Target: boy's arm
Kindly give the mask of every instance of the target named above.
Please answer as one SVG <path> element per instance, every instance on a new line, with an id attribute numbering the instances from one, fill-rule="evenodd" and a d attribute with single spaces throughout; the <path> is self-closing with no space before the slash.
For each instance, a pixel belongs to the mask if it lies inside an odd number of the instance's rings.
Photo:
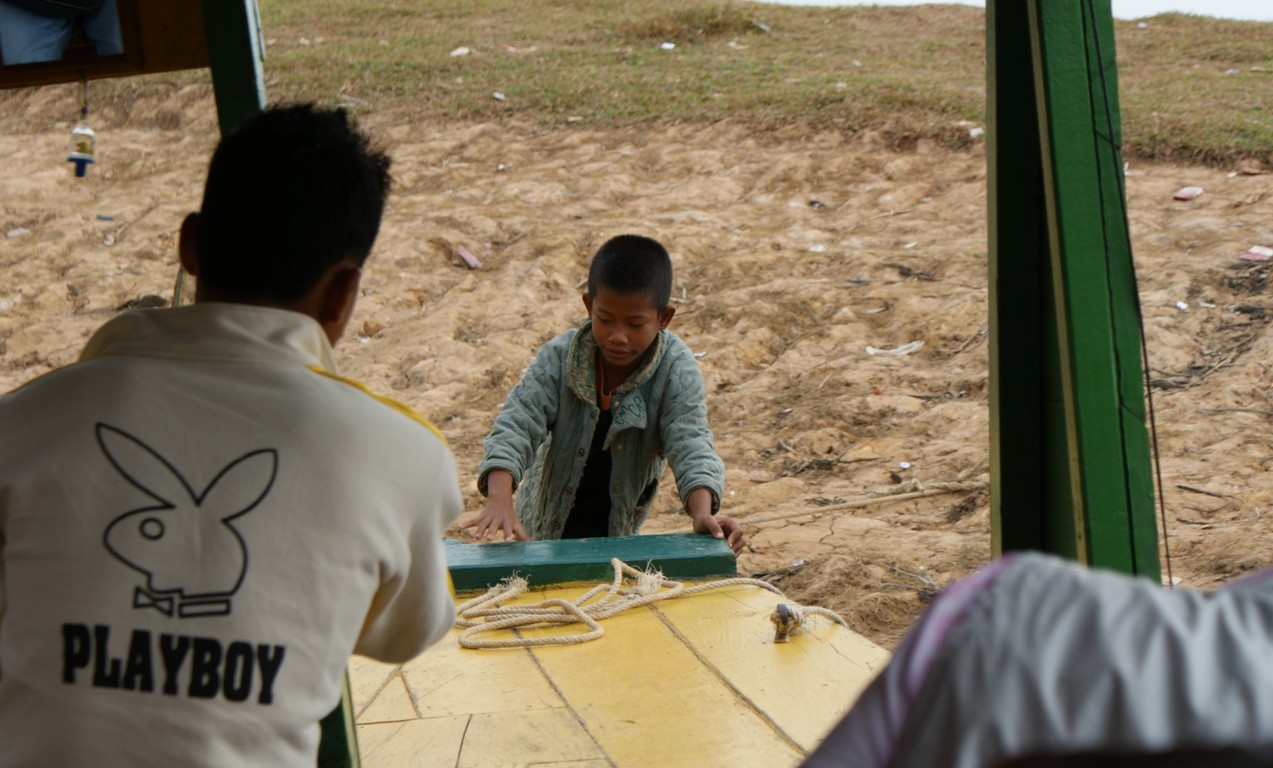
<path id="1" fill-rule="evenodd" d="M 726 539 L 735 553 L 740 552 L 747 542 L 737 521 L 725 516 L 716 516 L 723 488 L 724 466 L 714 447 L 713 437 L 708 422 L 704 386 L 697 362 L 684 344 L 677 341 L 668 346 L 669 363 L 672 367 L 667 380 L 659 421 L 664 451 L 676 479 L 677 487 L 686 511 L 692 519 L 695 532 Z"/>
<path id="2" fill-rule="evenodd" d="M 494 540 L 497 534 L 502 539 L 529 540 L 528 536 L 516 513 L 513 501 L 513 476 L 506 470 L 495 468 L 486 473 L 487 498 L 482 512 L 459 527 L 466 529 L 472 528 L 474 536 L 480 540 Z"/>
<path id="3" fill-rule="evenodd" d="M 707 489 L 700 487 L 691 491 L 686 500 L 686 506 L 692 520 L 693 532 L 725 540 L 735 554 L 739 554 L 748 543 L 740 525 L 732 518 L 722 515 L 716 516 L 712 515 L 712 497 Z"/>
<path id="4" fill-rule="evenodd" d="M 493 539 L 498 533 L 506 540 L 510 537 L 523 540 L 529 538 L 515 512 L 513 494 L 556 420 L 559 395 L 573 332 L 559 336 L 541 347 L 528 369 L 509 394 L 483 443 L 484 454 L 478 469 L 478 490 L 486 499 L 482 512 L 462 524 L 461 528 L 473 528 L 478 538 Z"/>
<path id="5" fill-rule="evenodd" d="M 463 508 L 454 457 L 448 449 L 439 447 L 440 455 L 430 456 L 428 465 L 434 469 L 421 484 L 417 496 L 422 507 L 414 507 L 403 515 L 409 527 L 403 540 L 385 543 L 394 549 L 386 561 L 402 566 L 385 569 L 383 582 L 373 598 L 354 652 L 388 663 L 402 663 L 411 659 L 443 637 L 454 622 L 454 601 L 443 542 L 445 530 L 459 515 Z"/>
<path id="6" fill-rule="evenodd" d="M 714 447 L 713 436 L 708 423 L 704 386 L 697 362 L 684 344 L 678 341 L 668 345 L 669 370 L 659 408 L 658 421 L 664 454 L 674 474 L 678 491 L 687 513 L 694 514 L 691 498 L 696 490 L 707 492 L 708 513 L 714 515 L 719 509 L 724 480 L 724 465 Z"/>
<path id="7" fill-rule="evenodd" d="M 478 490 L 484 497 L 489 495 L 488 482 L 490 471 L 501 468 L 511 475 L 514 491 L 533 460 L 535 452 L 547 437 L 557 415 L 558 399 L 570 334 L 566 334 L 544 344 L 522 377 L 510 392 L 483 443 L 484 453 L 478 471 Z"/>

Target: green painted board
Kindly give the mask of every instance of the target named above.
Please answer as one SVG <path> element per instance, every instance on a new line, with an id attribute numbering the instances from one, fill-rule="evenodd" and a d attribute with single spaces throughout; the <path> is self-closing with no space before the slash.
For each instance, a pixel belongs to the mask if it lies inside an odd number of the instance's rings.
<path id="1" fill-rule="evenodd" d="M 677 579 L 731 576 L 737 574 L 734 554 L 725 542 L 705 535 L 685 533 L 547 541 L 474 543 L 451 539 L 444 540 L 447 558 L 455 589 L 459 592 L 484 590 L 515 573 L 528 580 L 532 587 L 583 581 L 609 582 L 613 576 L 612 558 L 617 558 L 637 569 L 655 568 L 669 578 Z"/>
<path id="2" fill-rule="evenodd" d="M 361 764 L 351 703 L 350 679 L 346 671 L 342 688 L 341 702 L 333 711 L 320 722 L 321 736 L 317 760 L 317 768 L 358 768 Z"/>
<path id="3" fill-rule="evenodd" d="M 1158 579 L 1157 541 L 1140 356 L 1140 329 L 1134 269 L 1127 230 L 1113 25 L 1109 0 L 1050 2 L 1035 0 L 1029 4 L 1052 271 L 1069 454 L 1072 511 L 1082 538 L 1078 556 L 1089 564 Z"/>
<path id="4" fill-rule="evenodd" d="M 989 390 L 992 544 L 994 554 L 1017 550 L 1058 551 L 1062 546 L 1051 537 L 1048 526 L 1052 519 L 1042 501 L 1048 485 L 1057 482 L 1056 473 L 1069 470 L 1049 455 L 1049 436 L 1056 432 L 1048 422 L 1059 408 L 1053 393 L 1058 392 L 1055 318 L 1049 310 L 1052 292 L 1048 261 L 1049 247 L 1044 205 L 1041 154 L 1028 12 L 1024 3 L 990 0 L 986 5 L 987 58 L 989 313 Z"/>
<path id="5" fill-rule="evenodd" d="M 227 134 L 245 120 L 263 110 L 266 103 L 262 65 L 263 55 L 257 0 L 202 0 L 204 23 L 220 128 L 223 135 Z"/>
<path id="6" fill-rule="evenodd" d="M 1140 318 L 1123 183 L 1114 30 L 1109 0 L 987 0 L 990 337 L 991 505 L 993 552 L 1038 549 L 1108 568 L 1158 579 L 1157 538 L 1140 346 Z"/>

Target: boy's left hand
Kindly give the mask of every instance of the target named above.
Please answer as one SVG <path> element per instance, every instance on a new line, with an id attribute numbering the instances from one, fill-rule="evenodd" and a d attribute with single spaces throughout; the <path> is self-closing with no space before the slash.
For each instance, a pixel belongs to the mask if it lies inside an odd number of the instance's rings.
<path id="1" fill-rule="evenodd" d="M 740 553 L 746 545 L 747 541 L 740 524 L 732 518 L 725 516 L 712 516 L 709 512 L 704 514 L 700 513 L 693 516 L 693 529 L 695 533 L 709 535 L 719 539 L 724 539 L 736 555 Z"/>

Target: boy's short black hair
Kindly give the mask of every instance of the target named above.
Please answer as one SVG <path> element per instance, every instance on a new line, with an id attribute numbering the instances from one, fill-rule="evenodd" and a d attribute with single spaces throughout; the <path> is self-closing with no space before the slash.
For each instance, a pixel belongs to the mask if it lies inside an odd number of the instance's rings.
<path id="1" fill-rule="evenodd" d="M 612 238 L 602 245 L 593 258 L 590 267 L 588 281 L 588 295 L 594 297 L 602 287 L 623 294 L 647 294 L 652 297 L 655 308 L 661 311 L 668 306 L 672 284 L 672 265 L 667 251 L 661 244 L 650 238 L 637 235 L 626 234 Z"/>
<path id="2" fill-rule="evenodd" d="M 209 166 L 197 237 L 198 278 L 216 289 L 219 296 L 235 301 L 288 303 L 308 294 L 330 267 L 349 255 L 363 265 L 376 239 L 390 183 L 388 156 L 374 149 L 343 109 L 326 110 L 305 104 L 274 107 L 252 118 L 221 141 Z"/>

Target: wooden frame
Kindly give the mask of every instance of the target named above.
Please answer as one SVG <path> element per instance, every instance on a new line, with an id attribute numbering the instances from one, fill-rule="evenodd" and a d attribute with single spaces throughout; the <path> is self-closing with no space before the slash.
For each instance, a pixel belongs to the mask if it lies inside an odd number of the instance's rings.
<path id="1" fill-rule="evenodd" d="M 138 11 L 143 0 L 117 0 L 124 54 L 103 56 L 78 56 L 52 61 L 6 66 L 0 64 L 0 90 L 178 70 L 209 67 L 209 60 L 202 4 L 190 2 L 147 2 L 144 14 Z"/>

